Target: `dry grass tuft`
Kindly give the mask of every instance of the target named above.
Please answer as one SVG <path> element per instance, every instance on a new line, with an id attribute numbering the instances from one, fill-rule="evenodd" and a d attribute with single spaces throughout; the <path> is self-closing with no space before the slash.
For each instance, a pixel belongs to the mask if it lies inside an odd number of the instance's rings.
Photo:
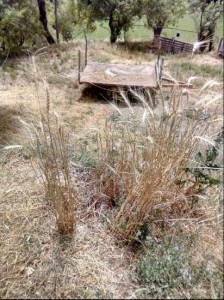
<path id="1" fill-rule="evenodd" d="M 6 164 L 1 160 L 1 173 L 0 182 L 1 186 L 0 197 L 1 201 L 0 216 L 2 221 L 0 225 L 0 249 L 1 253 L 0 262 L 1 267 L 0 284 L 0 297 L 4 299 L 17 298 L 29 299 L 58 298 L 74 299 L 79 298 L 91 299 L 102 298 L 128 298 L 137 286 L 132 281 L 132 270 L 133 258 L 126 248 L 119 247 L 115 242 L 113 237 L 98 216 L 86 217 L 86 213 L 78 209 L 77 213 L 79 221 L 76 227 L 76 234 L 72 240 L 63 235 L 59 235 L 55 233 L 56 219 L 52 205 L 46 202 L 42 184 L 29 163 L 25 160 L 18 159 L 16 154 L 10 156 L 10 162 Z M 73 178 L 81 184 L 78 172 L 73 170 Z M 77 201 L 82 202 L 86 201 L 78 196 Z M 83 182 L 82 190 L 86 191 L 86 187 Z"/>
<path id="2" fill-rule="evenodd" d="M 46 87 L 46 113 L 41 112 L 41 133 L 36 132 L 36 138 L 38 158 L 38 162 L 37 166 L 43 175 L 43 179 L 46 197 L 49 202 L 52 203 L 55 210 L 58 229 L 59 234 L 68 235 L 74 232 L 76 224 L 75 216 L 76 200 L 76 193 L 71 184 L 71 179 L 68 160 L 67 156 L 68 136 L 65 134 L 63 126 L 59 124 L 58 119 L 56 118 L 56 126 L 53 127 L 52 123 L 55 119 L 50 118 L 50 96 L 49 91 Z"/>
<path id="3" fill-rule="evenodd" d="M 168 104 L 164 99 L 163 91 L 161 90 L 161 100 L 163 108 L 162 115 L 158 119 L 145 100 L 144 95 L 138 96 L 144 110 L 140 119 L 135 119 L 134 111 L 130 109 L 130 116 L 129 120 L 120 113 L 117 119 L 108 120 L 104 131 L 98 132 L 98 139 L 100 163 L 98 167 L 98 176 L 100 180 L 101 192 L 110 198 L 114 206 L 118 207 L 118 211 L 113 221 L 113 229 L 117 235 L 122 237 L 129 242 L 137 238 L 144 226 L 159 219 L 166 220 L 172 218 L 201 218 L 204 213 L 194 207 L 197 184 L 192 184 L 188 181 L 185 169 L 188 165 L 192 169 L 195 163 L 194 156 L 207 139 L 203 137 L 207 134 L 210 123 L 199 118 L 203 115 L 204 106 L 197 106 L 197 117 L 189 117 L 181 107 L 182 93 L 178 97 L 177 90 L 172 89 Z M 125 104 L 131 105 L 124 96 Z M 139 95 L 135 92 L 135 96 Z"/>
<path id="4" fill-rule="evenodd" d="M 21 122 L 20 124 L 19 118 L 25 114 L 24 108 L 20 106 L 21 107 L 18 106 L 13 108 L 8 105 L 5 105 L 0 107 L 0 121 L 1 119 L 0 126 L 0 147 L 3 146 L 11 144 L 12 140 L 16 142 L 18 134 L 22 129 Z"/>

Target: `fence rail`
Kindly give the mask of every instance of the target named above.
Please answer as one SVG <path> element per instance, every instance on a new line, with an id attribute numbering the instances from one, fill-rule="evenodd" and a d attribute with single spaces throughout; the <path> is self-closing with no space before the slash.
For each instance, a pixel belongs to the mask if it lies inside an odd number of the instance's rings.
<path id="1" fill-rule="evenodd" d="M 192 52 L 193 50 L 193 44 L 188 43 L 176 40 L 175 38 L 170 39 L 172 38 L 159 37 L 158 39 L 153 40 L 153 41 L 149 47 L 151 49 L 156 49 L 166 53 L 172 53 L 174 54 L 184 52 Z"/>

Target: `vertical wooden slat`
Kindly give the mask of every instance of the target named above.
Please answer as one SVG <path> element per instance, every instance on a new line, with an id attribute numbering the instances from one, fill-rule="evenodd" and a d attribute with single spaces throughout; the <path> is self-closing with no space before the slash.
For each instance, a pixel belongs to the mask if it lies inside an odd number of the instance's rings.
<path id="1" fill-rule="evenodd" d="M 87 54 L 88 46 L 87 39 L 86 30 L 84 29 L 85 43 L 85 67 L 87 64 Z"/>
<path id="2" fill-rule="evenodd" d="M 78 52 L 78 81 L 80 84 L 80 73 L 81 69 L 80 71 L 81 67 L 81 53 L 79 49 Z"/>
<path id="3" fill-rule="evenodd" d="M 189 43 L 181 42 L 183 41 L 178 41 L 173 38 L 173 39 L 162 37 L 159 38 L 159 39 L 161 43 L 161 48 L 164 52 L 168 53 L 172 52 L 173 53 L 188 52 L 192 52 L 193 50 L 193 45 Z"/>

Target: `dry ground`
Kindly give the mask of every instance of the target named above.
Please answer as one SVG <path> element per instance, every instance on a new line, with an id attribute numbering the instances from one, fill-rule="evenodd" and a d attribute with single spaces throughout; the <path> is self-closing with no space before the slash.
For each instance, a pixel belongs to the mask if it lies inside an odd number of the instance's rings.
<path id="1" fill-rule="evenodd" d="M 26 124 L 32 123 L 37 127 L 40 121 L 39 108 L 46 105 L 46 91 L 41 78 L 47 82 L 51 101 L 51 109 L 58 117 L 70 134 L 70 147 L 75 150 L 78 140 L 85 141 L 92 128 L 104 126 L 105 119 L 113 114 L 115 110 L 110 104 L 110 99 L 101 99 L 92 92 L 82 95 L 83 87 L 79 87 L 77 80 L 77 49 L 84 50 L 84 45 L 72 43 L 42 50 L 36 57 L 37 72 L 33 68 L 31 56 L 10 60 L 0 69 L 0 145 L 6 147 L 0 151 L 0 199 L 1 203 L 0 214 L 1 219 L 0 228 L 1 233 L 0 238 L 0 298 L 136 298 L 146 288 L 138 283 L 135 267 L 140 254 L 133 253 L 129 248 L 119 245 L 108 227 L 103 207 L 97 208 L 88 206 L 94 188 L 88 180 L 88 168 L 80 168 L 76 165 L 71 165 L 74 186 L 78 191 L 77 227 L 73 240 L 68 240 L 57 235 L 55 218 L 52 209 L 46 201 L 39 176 L 34 172 L 31 162 L 35 163 L 29 148 L 29 136 Z M 130 52 L 119 47 L 111 47 L 103 42 L 99 44 L 91 44 L 89 48 L 89 61 L 95 61 L 115 63 L 135 63 L 142 64 L 153 63 L 156 58 L 153 54 Z M 211 222 L 203 231 L 198 244 L 204 245 L 203 252 L 214 254 L 222 266 L 222 236 L 220 226 Z M 215 69 L 222 68 L 222 62 L 215 53 L 192 56 L 190 54 L 175 56 L 169 56 L 165 58 L 164 71 L 172 73 L 172 65 L 186 62 L 200 66 L 205 63 Z M 222 94 L 222 84 L 214 84 L 199 95 L 200 90 L 206 81 L 213 80 L 213 76 L 204 78 L 202 73 L 200 78 L 196 80 L 197 89 L 189 91 L 189 96 L 182 105 L 187 108 L 203 97 L 210 100 Z M 211 112 L 216 109 L 217 119 L 221 120 L 223 112 L 222 97 L 210 108 Z M 215 298 L 216 294 L 208 291 L 203 286 L 194 288 L 199 298 L 211 295 Z M 186 72 L 178 80 L 188 80 L 190 75 Z M 190 222 L 182 226 L 191 231 L 193 226 Z M 160 103 L 154 111 L 160 115 Z M 128 112 L 127 107 L 119 107 L 124 113 Z M 22 149 L 7 146 L 22 145 Z M 212 131 L 207 134 L 211 136 L 216 130 L 215 126 Z M 183 292 L 183 296 L 188 297 L 192 296 Z M 135 104 L 134 109 L 140 110 Z M 38 82 L 38 87 L 35 82 L 35 77 Z M 214 291 L 213 285 L 210 291 Z"/>

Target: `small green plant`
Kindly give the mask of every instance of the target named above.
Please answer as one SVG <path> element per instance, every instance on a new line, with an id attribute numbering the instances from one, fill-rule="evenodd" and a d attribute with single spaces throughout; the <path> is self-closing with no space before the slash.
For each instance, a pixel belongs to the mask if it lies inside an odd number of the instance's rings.
<path id="1" fill-rule="evenodd" d="M 96 163 L 95 159 L 92 156 L 91 152 L 89 151 L 87 151 L 83 150 L 80 154 L 75 160 L 77 162 L 81 164 L 82 166 L 87 167 L 95 167 Z"/>
<path id="2" fill-rule="evenodd" d="M 50 75 L 47 79 L 48 83 L 54 85 L 65 85 L 70 84 L 71 80 L 65 77 L 57 75 Z"/>
<path id="3" fill-rule="evenodd" d="M 121 120 L 121 114 L 120 116 L 119 112 L 115 112 L 117 111 L 113 112 L 111 116 L 109 117 L 109 121 L 116 122 L 120 120 Z"/>
<path id="4" fill-rule="evenodd" d="M 92 107 L 89 107 L 85 113 L 87 115 L 93 115 L 94 113 L 94 111 Z"/>
<path id="5" fill-rule="evenodd" d="M 70 159 L 71 161 L 84 167 L 94 168 L 96 165 L 97 158 L 97 154 L 98 150 L 97 147 L 92 147 L 95 137 L 93 134 L 93 136 L 89 135 L 91 136 L 87 136 L 84 138 L 80 138 L 79 141 L 77 148 L 75 152 L 71 149 L 70 152 Z"/>
<path id="6" fill-rule="evenodd" d="M 217 172 L 223 169 L 223 163 L 218 162 L 217 160 L 220 151 L 223 146 L 223 140 L 224 132 L 223 128 L 218 134 L 214 141 L 214 145 L 210 145 L 204 152 L 198 151 L 195 156 L 195 160 L 197 165 L 194 169 L 186 168 L 186 173 L 189 173 L 194 176 L 192 180 L 196 188 L 196 193 L 204 193 L 207 188 L 212 186 L 221 184 L 221 180 Z"/>
<path id="7" fill-rule="evenodd" d="M 217 68 L 211 67 L 212 66 L 206 64 L 198 65 L 194 64 L 190 62 L 184 62 L 180 63 L 175 63 L 170 67 L 175 74 L 173 75 L 179 77 L 179 75 L 183 74 L 184 72 L 185 74 L 187 73 L 189 77 L 192 76 L 201 76 L 202 73 L 203 75 L 203 77 L 215 77 L 220 80 L 222 80 L 222 68 L 220 67 L 215 67 Z"/>
<path id="8" fill-rule="evenodd" d="M 9 75 L 10 73 L 10 77 L 14 80 L 16 79 L 18 75 L 18 71 L 16 70 L 10 70 Z"/>
<path id="9" fill-rule="evenodd" d="M 180 233 L 171 239 L 165 238 L 159 243 L 152 239 L 146 248 L 143 256 L 140 260 L 137 269 L 137 271 L 139 282 L 145 286 L 146 293 L 148 297 L 159 298 L 182 298 L 186 291 L 192 296 L 196 295 L 197 289 L 194 287 L 201 286 L 207 286 L 206 292 L 209 299 L 214 292 L 217 296 L 222 298 L 222 275 L 215 258 L 208 254 L 204 256 L 195 267 L 194 259 L 197 254 L 194 249 L 194 244 L 197 239 L 193 236 L 184 237 L 183 233 Z M 211 282 L 215 282 L 216 284 L 213 292 L 210 288 Z M 208 260 L 211 265 L 208 265 Z"/>
<path id="10" fill-rule="evenodd" d="M 149 248 L 145 257 L 141 260 L 139 264 L 138 269 L 139 278 L 142 283 L 147 283 L 154 286 L 158 288 L 170 289 L 176 286 L 178 282 L 186 286 L 191 285 L 192 278 L 188 270 L 188 257 L 186 249 L 186 241 L 184 244 L 184 241 L 172 243 L 167 239 L 158 244 L 154 241 Z"/>
<path id="11" fill-rule="evenodd" d="M 184 111 L 186 117 L 193 120 L 206 121 L 209 119 L 210 115 L 209 110 L 207 109 L 200 110 L 198 111 L 193 107 L 194 108 L 189 108 L 185 110 L 185 113 Z"/>

